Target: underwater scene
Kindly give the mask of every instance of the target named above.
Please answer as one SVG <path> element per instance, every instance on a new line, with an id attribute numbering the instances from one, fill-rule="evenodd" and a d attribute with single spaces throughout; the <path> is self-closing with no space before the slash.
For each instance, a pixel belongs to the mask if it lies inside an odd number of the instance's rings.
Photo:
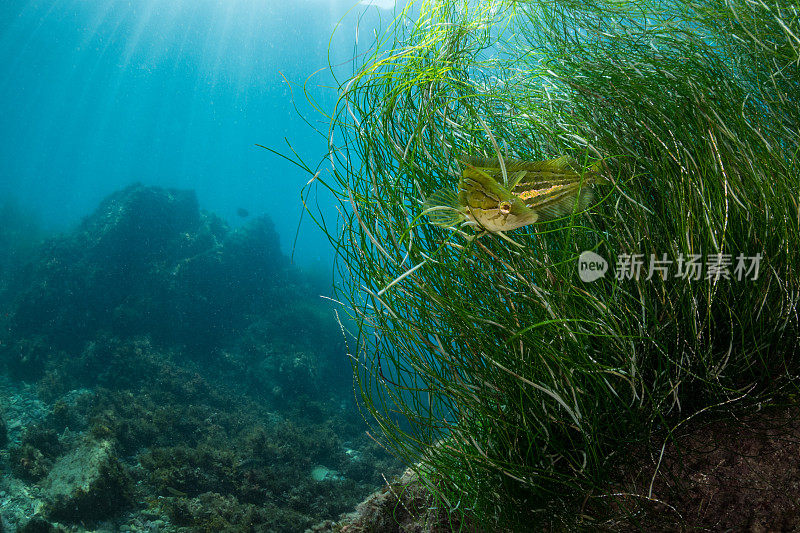
<path id="1" fill-rule="evenodd" d="M 0 532 L 83 532 L 520 533 L 547 531 L 800 531 L 800 5 L 789 0 L 295 0 L 7 0 L 0 4 L 0 408 Z"/>

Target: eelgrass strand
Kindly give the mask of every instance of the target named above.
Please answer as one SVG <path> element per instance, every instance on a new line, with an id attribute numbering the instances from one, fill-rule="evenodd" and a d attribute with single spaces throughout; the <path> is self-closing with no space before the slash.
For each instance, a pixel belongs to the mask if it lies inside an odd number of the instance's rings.
<path id="1" fill-rule="evenodd" d="M 344 84 L 331 120 L 328 174 L 315 182 L 331 189 L 340 203 L 337 227 L 315 215 L 336 248 L 339 273 L 338 299 L 346 306 L 355 328 L 349 347 L 357 386 L 375 436 L 420 473 L 444 505 L 490 527 L 515 528 L 532 520 L 558 528 L 589 520 L 570 507 L 592 491 L 601 495 L 612 467 L 628 449 L 657 435 L 669 439 L 669 428 L 710 407 L 771 400 L 793 394 L 799 369 L 800 219 L 800 20 L 797 5 L 746 0 L 451 2 L 429 0 L 409 3 Z M 588 212 L 522 228 L 509 235 L 521 248 L 491 233 L 476 239 L 474 228 L 441 229 L 422 215 L 422 201 L 441 187 L 455 187 L 465 156 L 536 161 L 563 155 L 582 161 L 603 160 L 611 183 Z M 674 276 L 675 270 L 694 255 L 731 262 L 729 275 L 716 275 Z M 590 249 L 610 262 L 606 276 L 587 284 L 578 277 L 578 257 Z M 640 254 L 644 264 L 638 277 L 615 276 L 619 259 Z M 758 276 L 733 272 L 739 255 L 760 258 Z M 673 268 L 669 276 L 647 270 L 655 259 Z"/>

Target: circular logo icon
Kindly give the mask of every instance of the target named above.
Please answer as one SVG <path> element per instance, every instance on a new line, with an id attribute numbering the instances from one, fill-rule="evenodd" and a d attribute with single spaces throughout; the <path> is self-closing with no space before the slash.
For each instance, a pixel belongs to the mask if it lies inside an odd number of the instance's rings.
<path id="1" fill-rule="evenodd" d="M 578 270 L 579 276 L 583 282 L 592 282 L 604 276 L 608 269 L 608 263 L 603 257 L 591 251 L 585 251 L 580 254 L 578 262 Z"/>

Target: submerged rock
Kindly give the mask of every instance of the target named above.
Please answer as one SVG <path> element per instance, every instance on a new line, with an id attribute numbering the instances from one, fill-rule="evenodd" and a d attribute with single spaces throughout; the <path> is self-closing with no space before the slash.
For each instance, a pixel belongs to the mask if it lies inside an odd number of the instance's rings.
<path id="1" fill-rule="evenodd" d="M 337 522 L 327 520 L 306 530 L 305 533 L 394 533 L 398 532 L 435 533 L 450 531 L 462 531 L 470 533 L 489 533 L 489 531 L 474 524 L 457 514 L 450 512 L 418 476 L 409 468 L 397 479 L 371 495 L 356 507 L 354 512 L 342 515 Z M 510 533 L 504 530 L 497 530 L 492 533 Z"/>
<path id="2" fill-rule="evenodd" d="M 245 316 L 261 311 L 274 301 L 274 289 L 281 281 L 287 261 L 280 251 L 278 237 L 270 220 L 264 217 L 254 219 L 234 232 L 218 216 L 200 211 L 194 191 L 164 189 L 136 184 L 111 195 L 73 232 L 45 243 L 21 281 L 17 299 L 10 312 L 8 359 L 17 376 L 30 378 L 40 376 L 47 360 L 64 357 L 80 349 L 100 331 L 122 336 L 149 335 L 157 342 L 211 351 L 224 339 L 243 326 Z"/>
<path id="3" fill-rule="evenodd" d="M 337 471 L 324 466 L 318 466 L 313 468 L 311 472 L 311 477 L 314 481 L 318 482 L 329 481 L 336 481 L 344 479 L 342 475 Z"/>
<path id="4" fill-rule="evenodd" d="M 84 443 L 56 461 L 48 476 L 42 483 L 44 499 L 47 503 L 48 516 L 58 520 L 75 521 L 87 519 L 101 519 L 111 516 L 128 505 L 131 497 L 131 481 L 126 471 L 116 458 L 110 440 L 95 441 L 88 438 Z"/>
<path id="5" fill-rule="evenodd" d="M 73 232 L 45 243 L 15 287 L 16 299 L 0 313 L 0 364 L 7 363 L 15 383 L 30 382 L 24 389 L 5 395 L 9 443 L 0 484 L 0 514 L 12 530 L 45 530 L 62 522 L 76 532 L 87 526 L 119 530 L 254 531 L 301 531 L 324 516 L 337 516 L 377 486 L 377 463 L 384 472 L 388 461 L 376 445 L 371 454 L 356 412 L 340 405 L 343 397 L 351 397 L 349 364 L 343 352 L 340 329 L 318 289 L 281 254 L 277 235 L 269 218 L 254 218 L 238 230 L 231 230 L 217 217 L 199 210 L 194 193 L 134 185 L 111 196 Z M 364 452 L 365 459 L 355 462 L 345 451 L 344 441 Z M 312 477 L 314 465 L 327 465 L 319 471 Z"/>

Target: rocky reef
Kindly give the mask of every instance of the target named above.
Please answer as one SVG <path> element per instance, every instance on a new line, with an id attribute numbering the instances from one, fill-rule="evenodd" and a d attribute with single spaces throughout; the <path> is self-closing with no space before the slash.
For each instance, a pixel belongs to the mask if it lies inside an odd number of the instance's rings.
<path id="1" fill-rule="evenodd" d="M 256 217 L 235 231 L 216 215 L 201 210 L 193 192 L 135 185 L 111 195 L 72 232 L 44 241 L 27 262 L 4 274 L 0 302 L 5 311 L 0 346 L 0 513 L 3 531 L 36 531 L 108 529 L 134 531 L 300 531 L 323 518 L 345 512 L 382 483 L 381 473 L 395 472 L 398 466 L 364 434 L 352 397 L 350 370 L 338 324 L 316 285 L 281 254 L 278 237 L 268 217 Z"/>
<path id="2" fill-rule="evenodd" d="M 17 339 L 37 338 L 51 350 L 78 350 L 99 331 L 127 337 L 143 333 L 162 343 L 185 345 L 193 349 L 209 351 L 242 326 L 244 314 L 268 311 L 268 305 L 277 287 L 284 287 L 289 282 L 285 259 L 280 252 L 277 236 L 268 218 L 259 218 L 240 231 L 231 231 L 223 220 L 212 214 L 201 212 L 194 192 L 157 189 L 135 185 L 109 196 L 74 232 L 46 243 L 23 280 L 11 321 L 11 337 Z M 20 350 L 11 367 L 21 376 L 34 377 L 48 357 L 34 348 Z"/>

